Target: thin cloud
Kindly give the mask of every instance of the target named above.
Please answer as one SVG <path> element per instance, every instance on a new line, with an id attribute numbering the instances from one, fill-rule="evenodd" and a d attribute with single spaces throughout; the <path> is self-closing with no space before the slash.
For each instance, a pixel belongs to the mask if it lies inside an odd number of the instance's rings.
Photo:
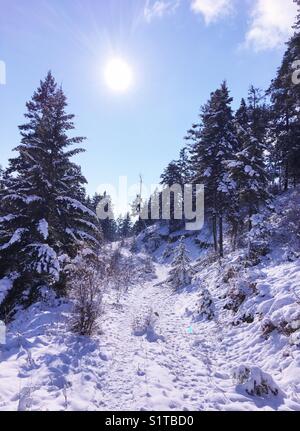
<path id="1" fill-rule="evenodd" d="M 250 5 L 249 14 L 249 26 L 240 48 L 245 48 L 252 49 L 256 52 L 279 48 L 286 42 L 293 32 L 292 28 L 297 14 L 297 7 L 293 0 L 247 0 Z M 193 13 L 201 15 L 207 26 L 235 13 L 239 3 L 235 0 L 189 0 L 190 8 Z M 157 18 L 161 18 L 176 12 L 182 0 L 146 0 L 144 11 L 144 18 L 148 23 Z"/>
<path id="2" fill-rule="evenodd" d="M 153 19 L 157 18 L 161 18 L 165 16 L 165 15 L 169 15 L 175 12 L 179 6 L 180 2 L 180 0 L 147 0 L 146 4 L 144 8 L 144 17 L 146 21 L 150 23 Z"/>
<path id="3" fill-rule="evenodd" d="M 251 18 L 250 27 L 246 35 L 244 47 L 251 48 L 257 52 L 282 47 L 283 43 L 288 40 L 289 36 L 293 33 L 292 27 L 295 21 L 295 17 L 297 13 L 297 5 L 290 0 L 256 0 L 256 1 L 251 13 Z"/>
<path id="4" fill-rule="evenodd" d="M 194 13 L 202 15 L 204 19 L 206 24 L 208 25 L 217 21 L 227 16 L 232 14 L 234 10 L 234 0 L 192 0 L 191 5 L 191 9 Z"/>

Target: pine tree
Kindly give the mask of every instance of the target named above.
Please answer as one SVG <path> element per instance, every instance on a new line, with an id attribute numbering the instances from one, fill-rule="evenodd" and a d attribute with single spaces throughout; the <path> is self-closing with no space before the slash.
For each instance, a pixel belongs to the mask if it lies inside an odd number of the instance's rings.
<path id="1" fill-rule="evenodd" d="M 232 98 L 230 97 L 228 88 L 225 81 L 219 89 L 212 93 L 209 102 L 202 107 L 201 117 L 201 124 L 195 124 L 188 134 L 187 139 L 191 139 L 191 167 L 193 182 L 197 184 L 205 184 L 206 209 L 212 221 L 215 251 L 223 258 L 223 221 L 228 212 L 231 211 L 230 190 L 234 186 L 230 180 L 228 171 L 224 162 L 230 159 L 232 154 L 236 151 L 238 145 L 235 131 L 233 114 L 231 106 Z"/>
<path id="2" fill-rule="evenodd" d="M 150 197 L 148 203 L 148 211 L 149 217 L 148 225 L 152 225 L 162 219 L 162 195 L 161 191 L 157 188 L 156 188 Z"/>
<path id="3" fill-rule="evenodd" d="M 151 224 L 150 221 L 149 207 L 148 209 L 149 202 L 148 201 L 143 199 L 140 193 L 139 192 L 134 200 L 131 205 L 131 216 L 137 219 L 136 220 L 136 221 L 132 227 L 132 231 L 136 234 L 138 234 L 141 232 Z"/>
<path id="4" fill-rule="evenodd" d="M 161 183 L 164 187 L 165 191 L 167 186 L 171 188 L 176 185 L 179 185 L 182 192 L 183 190 L 182 186 L 184 185 L 181 168 L 177 161 L 172 161 L 166 168 L 161 176 Z M 176 213 L 176 208 L 179 209 L 183 202 L 183 199 L 173 192 L 172 191 L 170 198 L 170 214 L 169 227 L 169 231 L 172 232 L 182 227 L 182 220 L 175 219 Z"/>
<path id="5" fill-rule="evenodd" d="M 269 109 L 265 101 L 266 97 L 262 90 L 251 85 L 248 92 L 248 101 L 247 112 L 252 134 L 255 139 L 260 143 L 264 143 L 266 139 L 266 132 L 268 127 L 269 115 Z"/>
<path id="6" fill-rule="evenodd" d="M 177 161 L 173 161 L 168 164 L 168 165 L 161 176 L 161 184 L 166 185 L 170 187 L 174 185 L 175 184 L 182 184 L 182 179 L 181 170 L 179 165 Z"/>
<path id="7" fill-rule="evenodd" d="M 55 286 L 60 293 L 64 293 L 65 282 L 60 259 L 64 255 L 75 257 L 80 241 L 85 241 L 93 247 L 98 247 L 98 230 L 95 224 L 97 216 L 84 205 L 85 199 L 84 185 L 86 181 L 79 166 L 72 162 L 71 158 L 84 150 L 79 148 L 69 149 L 70 146 L 82 143 L 83 137 L 68 137 L 68 132 L 74 129 L 73 120 L 74 116 L 66 113 L 67 101 L 62 89 L 58 87 L 50 71 L 27 105 L 26 117 L 27 123 L 19 127 L 21 135 L 21 143 L 16 149 L 18 156 L 9 160 L 8 175 L 3 199 L 6 215 L 1 219 L 0 230 L 5 233 L 0 238 L 0 268 L 2 268 L 2 276 L 17 272 L 19 276 L 2 305 L 0 311 L 13 306 L 21 298 L 28 305 L 38 296 L 39 287 L 46 285 Z"/>
<path id="8" fill-rule="evenodd" d="M 232 159 L 225 162 L 229 173 L 229 178 L 233 185 L 231 196 L 232 206 L 233 210 L 229 216 L 233 229 L 233 239 L 235 244 L 239 226 L 244 217 L 245 209 L 249 222 L 249 229 L 251 229 L 251 217 L 259 211 L 260 204 L 264 203 L 269 199 L 268 188 L 268 176 L 266 170 L 265 159 L 264 154 L 266 149 L 265 140 L 265 132 L 267 123 L 264 116 L 264 107 L 260 106 L 258 101 L 248 106 L 243 98 L 241 104 L 235 115 L 236 134 L 238 143 L 238 153 L 232 154 Z M 250 90 L 250 96 L 255 91 L 252 86 Z"/>
<path id="9" fill-rule="evenodd" d="M 175 185 L 180 186 L 182 195 L 182 197 L 177 196 L 177 201 L 174 200 L 174 193 L 171 194 L 170 207 L 170 217 L 169 227 L 170 231 L 174 231 L 184 226 L 184 216 L 179 220 L 175 220 L 175 207 L 179 208 L 182 207 L 182 215 L 184 215 L 184 187 L 188 182 L 190 178 L 190 167 L 188 151 L 186 147 L 180 151 L 179 159 L 171 162 L 169 164 L 166 168 L 161 176 L 161 184 L 170 188 Z"/>
<path id="10" fill-rule="evenodd" d="M 0 200 L 2 204 L 1 203 L 0 210 L 0 218 L 5 212 L 3 203 L 3 199 L 2 199 L 4 195 L 6 181 L 5 180 L 6 174 L 3 168 L 0 165 Z"/>
<path id="11" fill-rule="evenodd" d="M 179 171 L 180 175 L 179 184 L 183 185 L 187 183 L 190 179 L 190 167 L 189 152 L 187 147 L 183 147 L 185 148 L 182 148 L 179 155 L 179 159 L 176 161 Z"/>
<path id="12" fill-rule="evenodd" d="M 168 280 L 174 287 L 176 289 L 187 286 L 191 283 L 193 275 L 193 271 L 190 263 L 191 261 L 188 254 L 184 241 L 184 237 L 181 237 L 180 241 L 174 252 L 174 258 L 172 262 L 172 268 L 170 272 L 170 276 Z"/>
<path id="13" fill-rule="evenodd" d="M 98 220 L 99 229 L 101 230 L 104 240 L 111 242 L 115 240 L 117 232 L 117 228 L 115 219 L 113 213 L 113 207 L 111 198 L 105 191 L 103 195 L 95 193 L 93 197 L 88 199 L 91 202 L 87 202 L 87 206 L 97 213 L 97 206 L 104 198 L 107 203 L 104 208 L 105 212 L 110 212 L 109 217 L 103 220 Z"/>
<path id="14" fill-rule="evenodd" d="M 201 319 L 209 320 L 213 320 L 215 316 L 215 307 L 214 303 L 213 298 L 209 290 L 205 287 L 200 286 L 202 287 L 201 288 L 199 295 L 199 300 L 197 304 L 197 312 L 198 316 L 197 316 L 196 320 Z"/>
<path id="15" fill-rule="evenodd" d="M 131 236 L 132 230 L 132 223 L 130 213 L 127 213 L 125 217 L 122 219 L 121 220 L 119 229 L 121 238 L 127 238 Z"/>
<path id="16" fill-rule="evenodd" d="M 268 92 L 271 98 L 272 106 L 272 114 L 271 129 L 274 143 L 272 151 L 273 160 L 276 167 L 280 185 L 286 190 L 291 183 L 295 185 L 300 179 L 300 115 L 299 111 L 300 97 L 300 85 L 295 85 L 292 79 L 293 69 L 293 65 L 295 61 L 300 59 L 300 13 L 296 19 L 295 32 L 287 44 L 287 49 L 284 55 L 281 66 L 278 70 L 276 78 L 273 80 Z M 295 1 L 299 5 L 299 1 Z"/>

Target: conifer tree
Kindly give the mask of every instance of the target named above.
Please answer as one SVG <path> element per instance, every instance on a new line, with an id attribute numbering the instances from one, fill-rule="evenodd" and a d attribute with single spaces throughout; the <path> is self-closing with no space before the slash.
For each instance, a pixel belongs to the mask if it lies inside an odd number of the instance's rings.
<path id="1" fill-rule="evenodd" d="M 120 234 L 121 238 L 129 238 L 132 232 L 132 223 L 129 211 L 123 219 L 121 219 L 120 226 Z"/>
<path id="2" fill-rule="evenodd" d="M 230 180 L 228 171 L 224 162 L 230 159 L 232 154 L 236 151 L 238 145 L 235 131 L 233 114 L 231 106 L 232 99 L 225 81 L 220 88 L 215 91 L 206 105 L 204 105 L 200 116 L 201 120 L 200 124 L 195 124 L 189 132 L 187 139 L 191 139 L 191 166 L 193 182 L 199 184 L 205 184 L 205 189 L 206 209 L 208 214 L 212 221 L 215 250 L 223 257 L 223 222 L 224 218 L 230 210 L 230 190 L 234 186 Z"/>
<path id="3" fill-rule="evenodd" d="M 296 19 L 295 32 L 287 44 L 287 48 L 283 58 L 281 66 L 278 70 L 276 78 L 273 80 L 268 92 L 271 98 L 272 106 L 272 114 L 271 129 L 274 143 L 272 151 L 273 158 L 278 169 L 277 173 L 280 185 L 286 190 L 290 184 L 295 185 L 300 179 L 300 116 L 299 112 L 300 96 L 300 85 L 295 85 L 292 79 L 294 70 L 293 68 L 294 62 L 300 59 L 300 13 Z M 296 1 L 299 7 L 299 1 Z"/>
<path id="4" fill-rule="evenodd" d="M 184 217 L 180 220 L 175 220 L 175 206 L 180 208 L 182 205 L 182 213 L 184 216 L 184 186 L 189 182 L 190 178 L 190 166 L 189 159 L 188 150 L 185 146 L 180 152 L 179 159 L 171 162 L 169 164 L 166 168 L 161 176 L 161 184 L 171 188 L 175 185 L 180 186 L 181 192 L 182 193 L 181 197 L 177 196 L 177 201 L 174 200 L 174 193 L 171 194 L 170 207 L 170 214 L 171 218 L 169 224 L 170 231 L 176 230 L 184 226 Z"/>
<path id="5" fill-rule="evenodd" d="M 184 287 L 190 284 L 192 280 L 193 275 L 193 271 L 191 265 L 191 260 L 188 254 L 184 241 L 184 237 L 181 237 L 180 241 L 174 252 L 174 258 L 172 262 L 172 268 L 170 272 L 169 282 L 177 289 Z"/>
<path id="6" fill-rule="evenodd" d="M 170 187 L 174 185 L 175 184 L 182 184 L 182 173 L 179 165 L 177 161 L 173 161 L 168 164 L 168 165 L 161 176 L 161 184 L 166 185 Z"/>
<path id="7" fill-rule="evenodd" d="M 105 198 L 106 205 L 104 206 L 104 210 L 109 216 L 102 220 L 98 220 L 99 229 L 101 230 L 104 240 L 111 242 L 115 240 L 117 232 L 117 227 L 113 212 L 113 207 L 111 198 L 105 191 L 103 195 L 95 193 L 93 197 L 88 199 L 91 201 L 87 203 L 87 206 L 97 213 L 97 207 L 100 202 Z"/>
<path id="8" fill-rule="evenodd" d="M 58 87 L 50 71 L 45 80 L 41 82 L 39 87 L 27 105 L 27 111 L 25 115 L 27 122 L 19 127 L 21 135 L 21 144 L 16 148 L 17 156 L 9 160 L 8 175 L 3 198 L 6 214 L 1 220 L 0 229 L 4 233 L 0 240 L 0 266 L 2 270 L 1 276 L 17 273 L 18 277 L 7 297 L 1 305 L 1 309 L 13 306 L 17 300 L 23 300 L 27 305 L 37 297 L 40 286 L 50 285 L 56 287 L 59 293 L 63 293 L 65 284 L 62 263 L 62 256 L 75 257 L 80 242 L 84 241 L 94 247 L 98 247 L 98 230 L 96 226 L 96 214 L 85 206 L 85 192 L 84 185 L 86 181 L 79 166 L 72 162 L 71 158 L 84 150 L 68 147 L 82 143 L 83 137 L 69 137 L 68 133 L 74 129 L 73 120 L 74 116 L 66 113 L 67 101 L 62 89 Z"/>
<path id="9" fill-rule="evenodd" d="M 5 189 L 5 184 L 6 184 L 5 180 L 6 174 L 5 170 L 0 166 L 0 200 L 1 204 L 0 209 L 0 216 L 5 213 L 5 211 L 2 198 L 3 198 Z"/>
<path id="10" fill-rule="evenodd" d="M 167 187 L 171 188 L 175 186 L 181 186 L 177 189 L 183 191 L 182 185 L 183 187 L 183 180 L 181 168 L 177 161 L 172 161 L 166 168 L 161 176 L 161 184 L 164 186 L 163 189 L 165 192 Z M 172 190 L 170 197 L 170 213 L 169 228 L 170 232 L 174 231 L 178 229 L 182 226 L 182 220 L 175 219 L 175 215 L 176 211 L 175 208 L 180 208 L 180 205 L 182 205 L 182 198 L 176 194 Z"/>
<path id="11" fill-rule="evenodd" d="M 241 104 L 235 115 L 235 121 L 236 133 L 238 144 L 238 151 L 232 154 L 232 159 L 225 162 L 227 168 L 229 173 L 229 177 L 233 184 L 231 201 L 233 210 L 229 216 L 233 229 L 234 245 L 240 221 L 244 219 L 243 214 L 247 215 L 249 226 L 251 230 L 251 216 L 258 212 L 260 204 L 264 203 L 269 199 L 268 188 L 268 178 L 265 161 L 264 153 L 266 149 L 265 140 L 265 135 L 266 123 L 263 116 L 264 108 L 260 106 L 258 101 L 248 106 L 243 98 Z M 250 93 L 252 96 L 255 90 L 251 87 Z"/>

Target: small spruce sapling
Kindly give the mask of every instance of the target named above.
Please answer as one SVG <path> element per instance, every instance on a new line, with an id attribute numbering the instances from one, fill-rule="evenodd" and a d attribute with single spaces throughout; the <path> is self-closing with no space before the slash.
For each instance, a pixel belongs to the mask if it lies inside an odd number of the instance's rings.
<path id="1" fill-rule="evenodd" d="M 186 286 L 190 285 L 192 280 L 193 274 L 193 270 L 191 266 L 191 260 L 188 254 L 184 241 L 184 237 L 181 237 L 179 244 L 176 248 L 174 254 L 174 258 L 172 264 L 172 268 L 170 272 L 169 282 L 173 285 L 176 290 Z"/>

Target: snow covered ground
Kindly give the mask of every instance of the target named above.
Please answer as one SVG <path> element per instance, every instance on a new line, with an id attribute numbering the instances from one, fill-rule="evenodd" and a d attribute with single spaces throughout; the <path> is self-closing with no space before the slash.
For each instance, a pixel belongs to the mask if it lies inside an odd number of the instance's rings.
<path id="1" fill-rule="evenodd" d="M 300 339 L 299 335 L 300 321 L 300 258 L 290 253 L 293 216 L 287 211 L 287 203 L 292 196 L 287 195 L 278 201 L 270 222 L 274 228 L 270 253 L 257 265 L 248 268 L 240 264 L 243 259 L 243 249 L 230 254 L 222 261 L 195 261 L 196 279 L 191 286 L 176 292 L 165 281 L 169 276 L 170 264 L 161 259 L 160 252 L 155 253 L 154 276 L 139 280 L 122 295 L 118 304 L 116 291 L 107 291 L 104 297 L 103 313 L 100 317 L 101 332 L 91 339 L 74 335 L 69 331 L 71 304 L 48 295 L 47 300 L 36 304 L 25 311 L 19 311 L 14 321 L 7 327 L 7 344 L 0 347 L 0 410 L 235 410 L 300 410 Z M 199 304 L 202 287 L 207 288 L 213 299 L 214 319 L 208 320 L 199 316 Z M 126 247 L 122 252 L 134 262 L 140 272 L 144 271 L 147 257 L 141 253 L 133 257 Z M 269 391 L 260 395 L 251 394 L 251 389 L 261 383 Z M 197 254 L 192 239 L 187 237 L 186 242 L 194 258 Z M 240 299 L 240 293 L 245 294 L 236 310 L 232 304 Z M 7 283 L 4 279 L 0 290 L 5 291 Z"/>
<path id="2" fill-rule="evenodd" d="M 0 410 L 199 410 L 253 410 L 257 409 L 300 410 L 300 351 L 288 344 L 287 337 L 274 333 L 267 340 L 261 336 L 260 321 L 233 327 L 228 316 L 229 311 L 223 309 L 224 299 L 216 299 L 217 319 L 212 321 L 198 321 L 193 318 L 193 310 L 199 293 L 196 288 L 174 293 L 170 288 L 158 284 L 167 278 L 169 268 L 165 265 L 155 264 L 157 279 L 131 288 L 123 297 L 119 306 L 114 305 L 113 296 L 107 296 L 102 322 L 102 334 L 91 340 L 65 333 L 70 306 L 66 303 L 38 304 L 18 316 L 15 322 L 8 328 L 7 345 L 2 349 L 0 367 Z M 260 307 L 270 311 L 274 306 L 277 310 L 287 305 L 287 300 L 280 301 L 280 307 L 272 297 L 273 291 L 288 289 L 291 294 L 299 279 L 299 261 L 268 267 L 258 272 L 257 279 L 264 292 L 268 292 L 260 301 Z M 232 378 L 232 369 L 241 364 L 260 367 L 263 371 L 271 375 L 281 391 L 279 395 L 262 398 L 248 395 Z M 222 293 L 211 286 L 218 271 L 216 267 L 204 270 L 202 274 L 209 283 L 213 296 L 222 298 Z M 143 328 L 143 322 L 149 318 L 151 313 L 150 326 Z"/>

